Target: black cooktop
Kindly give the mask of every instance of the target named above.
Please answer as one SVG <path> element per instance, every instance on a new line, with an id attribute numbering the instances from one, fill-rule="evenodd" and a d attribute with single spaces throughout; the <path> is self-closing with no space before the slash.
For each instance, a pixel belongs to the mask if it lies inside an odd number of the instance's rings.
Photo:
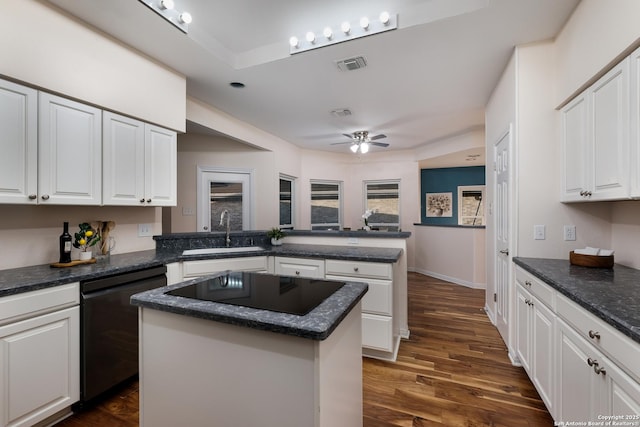
<path id="1" fill-rule="evenodd" d="M 194 284 L 166 292 L 169 295 L 255 308 L 297 315 L 305 315 L 316 307 L 344 285 L 344 282 L 329 281 L 317 279 L 290 277 L 248 272 L 230 272 L 215 277 L 207 278 Z"/>

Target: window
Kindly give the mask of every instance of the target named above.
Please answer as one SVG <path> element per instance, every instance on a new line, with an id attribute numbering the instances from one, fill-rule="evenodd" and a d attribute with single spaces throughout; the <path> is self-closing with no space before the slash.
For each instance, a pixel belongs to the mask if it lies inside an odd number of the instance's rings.
<path id="1" fill-rule="evenodd" d="M 477 226 L 485 225 L 484 210 L 484 201 L 483 203 L 485 186 L 458 186 L 458 225 Z"/>
<path id="2" fill-rule="evenodd" d="M 374 229 L 393 231 L 400 231 L 400 225 L 399 220 L 400 216 L 399 189 L 400 180 L 387 180 L 383 181 L 364 181 L 365 206 L 365 210 L 371 210 L 374 212 L 368 219 L 369 225 Z"/>
<path id="3" fill-rule="evenodd" d="M 295 178 L 283 175 L 280 175 L 279 186 L 279 225 L 281 229 L 293 229 L 294 225 L 294 213 L 295 201 L 294 186 Z"/>
<path id="4" fill-rule="evenodd" d="M 334 181 L 311 181 L 311 230 L 339 230 L 341 227 L 342 211 L 342 182 Z"/>

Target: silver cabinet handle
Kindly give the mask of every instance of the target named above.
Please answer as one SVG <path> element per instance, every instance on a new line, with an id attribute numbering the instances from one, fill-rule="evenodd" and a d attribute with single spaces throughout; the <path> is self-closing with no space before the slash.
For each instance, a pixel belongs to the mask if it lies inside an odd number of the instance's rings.
<path id="1" fill-rule="evenodd" d="M 595 373 L 598 375 L 603 374 L 601 375 L 606 375 L 606 369 L 604 368 L 600 368 L 599 366 L 595 365 L 593 368 Z"/>
<path id="2" fill-rule="evenodd" d="M 599 332 L 597 331 L 590 330 L 588 333 L 588 334 L 591 339 L 598 339 L 598 341 L 601 337 Z"/>
<path id="3" fill-rule="evenodd" d="M 50 197 L 50 196 L 46 194 L 40 197 L 44 200 L 48 200 Z"/>
<path id="4" fill-rule="evenodd" d="M 208 230 L 208 228 L 209 227 L 205 226 L 204 225 L 203 230 L 207 231 L 205 230 Z"/>
<path id="5" fill-rule="evenodd" d="M 504 250 L 500 250 L 499 253 L 503 254 L 508 256 L 509 254 L 509 250 L 507 249 L 502 249 Z"/>
<path id="6" fill-rule="evenodd" d="M 31 200 L 33 200 L 37 199 L 37 195 L 33 194 L 31 194 L 27 197 Z"/>
<path id="7" fill-rule="evenodd" d="M 593 359 L 591 359 L 590 356 L 587 360 L 587 364 L 591 367 L 596 366 L 597 368 L 598 364 L 597 360 Z"/>

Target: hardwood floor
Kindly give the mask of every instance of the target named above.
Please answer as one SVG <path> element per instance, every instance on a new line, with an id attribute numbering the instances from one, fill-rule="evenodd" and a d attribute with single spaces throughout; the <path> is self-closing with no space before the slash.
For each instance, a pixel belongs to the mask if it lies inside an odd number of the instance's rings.
<path id="1" fill-rule="evenodd" d="M 364 427 L 417 427 L 454 426 L 477 427 L 553 426 L 553 421 L 523 369 L 511 365 L 504 343 L 484 312 L 484 291 L 465 288 L 416 273 L 409 273 L 409 322 L 411 333 L 410 340 L 402 340 L 397 362 L 393 363 L 363 358 L 364 408 Z M 125 427 L 138 425 L 138 398 L 137 383 L 133 383 L 92 410 L 74 415 L 56 426 L 58 427 Z"/>

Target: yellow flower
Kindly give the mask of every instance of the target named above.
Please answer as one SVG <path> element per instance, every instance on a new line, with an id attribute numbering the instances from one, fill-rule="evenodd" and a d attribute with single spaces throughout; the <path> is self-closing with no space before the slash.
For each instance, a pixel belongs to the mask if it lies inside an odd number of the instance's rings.
<path id="1" fill-rule="evenodd" d="M 86 240 L 83 238 L 81 239 L 77 242 L 81 245 L 82 245 L 86 244 Z"/>
<path id="2" fill-rule="evenodd" d="M 88 230 L 85 232 L 85 236 L 88 237 L 94 236 L 92 235 L 94 234 L 92 230 Z"/>

